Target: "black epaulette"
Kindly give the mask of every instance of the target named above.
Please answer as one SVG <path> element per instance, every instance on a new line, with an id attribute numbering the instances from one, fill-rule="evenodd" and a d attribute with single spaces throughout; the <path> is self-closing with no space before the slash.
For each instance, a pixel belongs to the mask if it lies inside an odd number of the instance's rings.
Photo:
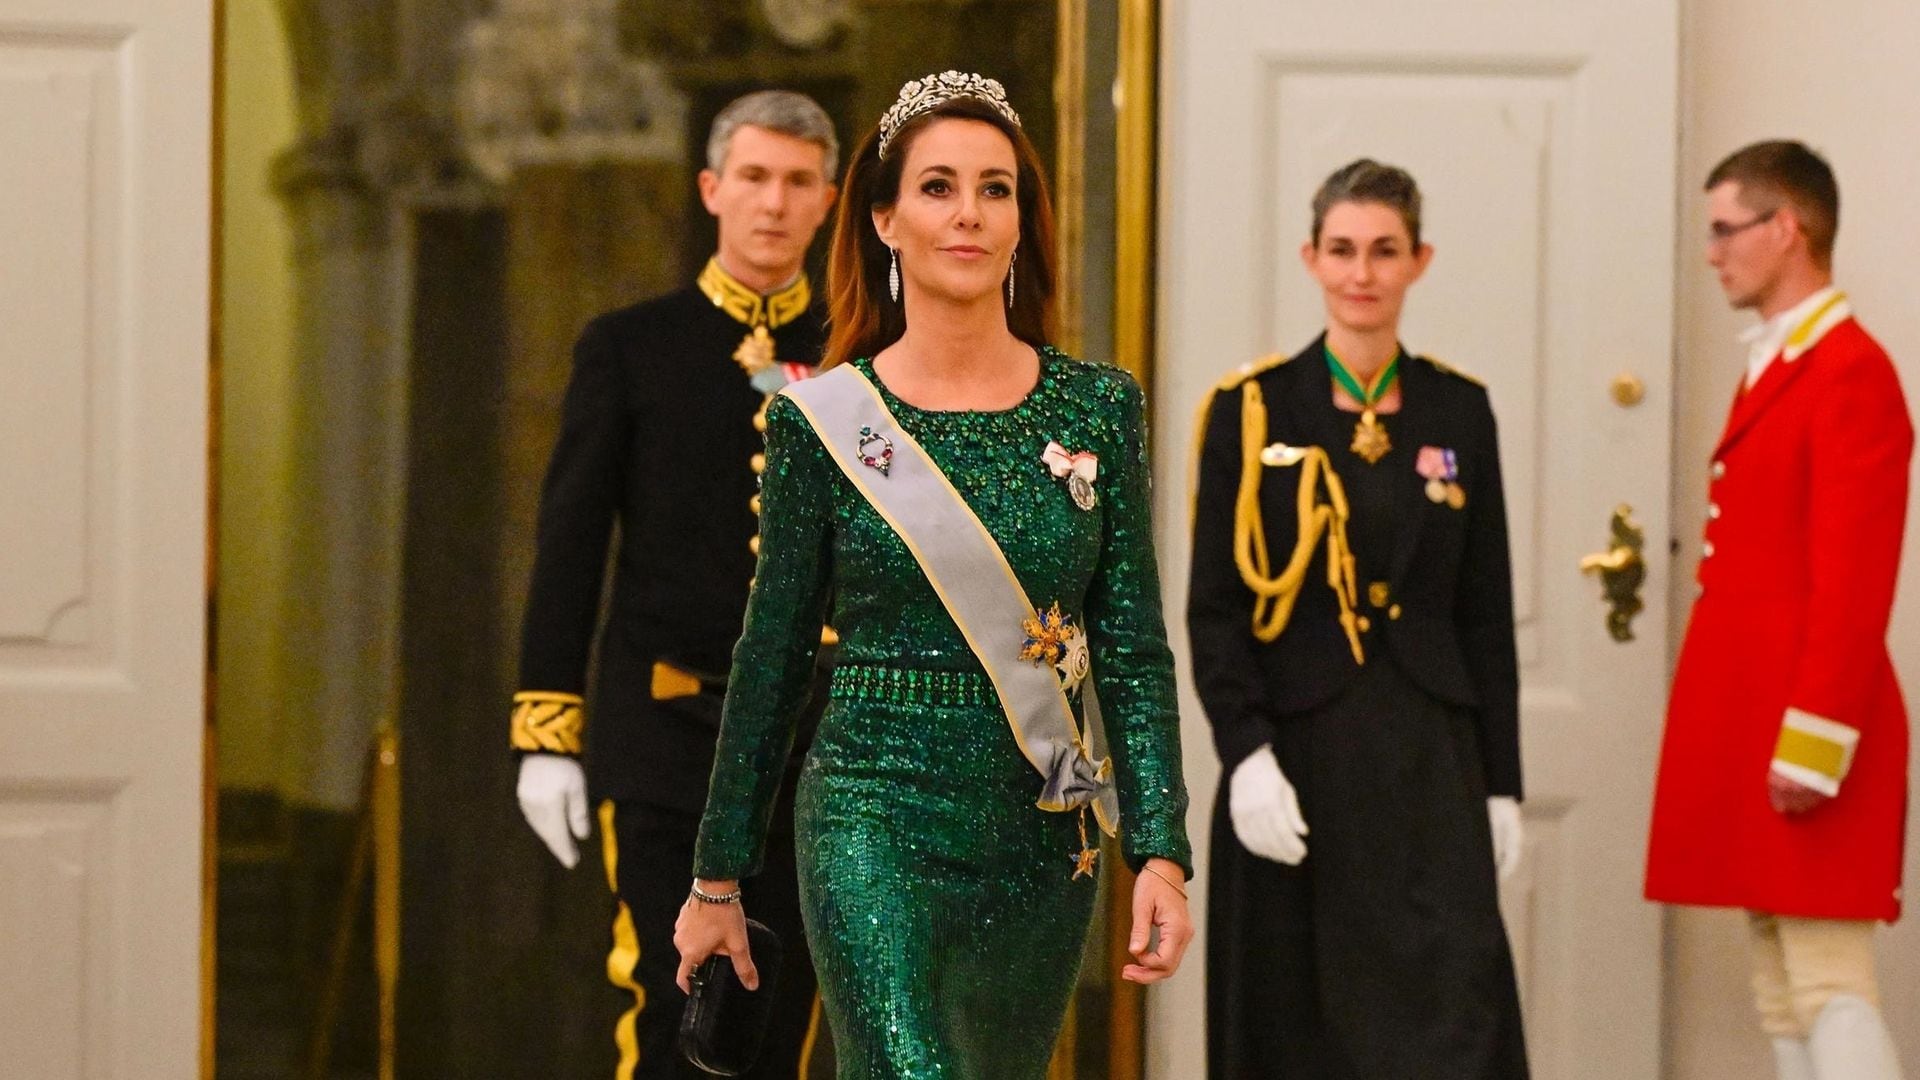
<path id="1" fill-rule="evenodd" d="M 1247 380 L 1286 363 L 1293 358 L 1291 354 L 1275 353 L 1244 364 L 1227 374 L 1216 386 L 1217 391 L 1223 392 L 1235 389 Z"/>
<path id="2" fill-rule="evenodd" d="M 1486 383 L 1478 377 L 1430 356 L 1423 356 L 1418 358 L 1429 364 L 1441 374 L 1453 376 L 1485 389 Z"/>

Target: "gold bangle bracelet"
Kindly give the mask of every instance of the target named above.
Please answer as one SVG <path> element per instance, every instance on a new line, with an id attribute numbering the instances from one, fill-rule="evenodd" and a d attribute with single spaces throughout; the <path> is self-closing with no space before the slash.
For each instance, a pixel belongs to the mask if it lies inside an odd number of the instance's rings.
<path id="1" fill-rule="evenodd" d="M 1168 884 L 1185 900 L 1187 897 L 1187 893 L 1181 886 L 1151 867 L 1150 865 L 1142 864 L 1142 871 L 1152 874 Z"/>

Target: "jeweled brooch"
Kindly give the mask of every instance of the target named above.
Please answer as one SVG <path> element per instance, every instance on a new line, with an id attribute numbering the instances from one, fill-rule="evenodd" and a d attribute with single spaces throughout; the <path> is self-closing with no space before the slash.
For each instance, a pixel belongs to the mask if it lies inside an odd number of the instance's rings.
<path id="1" fill-rule="evenodd" d="M 890 440 L 884 436 L 876 433 L 870 426 L 861 426 L 860 431 L 860 438 L 857 449 L 862 464 L 877 471 L 884 476 L 889 472 L 894 450 Z"/>
<path id="2" fill-rule="evenodd" d="M 1069 494 L 1076 506 L 1083 511 L 1091 511 L 1098 503 L 1098 497 L 1093 487 L 1098 471 L 1098 456 L 1090 451 L 1070 452 L 1057 442 L 1050 441 L 1042 453 L 1042 460 L 1055 478 L 1064 480 Z"/>
<path id="3" fill-rule="evenodd" d="M 1049 609 L 1037 609 L 1035 615 L 1025 620 L 1022 627 L 1026 635 L 1020 654 L 1021 659 L 1037 664 L 1048 664 L 1054 668 L 1063 690 L 1075 694 L 1090 673 L 1090 654 L 1086 637 L 1074 623 L 1070 614 L 1063 613 L 1056 601 Z"/>

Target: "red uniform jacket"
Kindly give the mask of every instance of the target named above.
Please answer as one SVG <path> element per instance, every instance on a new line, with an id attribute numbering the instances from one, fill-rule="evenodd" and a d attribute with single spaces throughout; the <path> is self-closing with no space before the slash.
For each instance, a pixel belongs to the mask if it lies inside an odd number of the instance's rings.
<path id="1" fill-rule="evenodd" d="M 1886 641 L 1905 520 L 1914 430 L 1889 356 L 1841 307 L 1795 337 L 1736 402 L 1712 461 L 1708 519 L 1694 607 L 1675 675 L 1655 796 L 1646 885 L 1649 900 L 1811 917 L 1892 920 L 1899 917 L 1909 726 Z M 1807 814 L 1783 817 L 1768 803 L 1769 768 L 1838 794 Z"/>

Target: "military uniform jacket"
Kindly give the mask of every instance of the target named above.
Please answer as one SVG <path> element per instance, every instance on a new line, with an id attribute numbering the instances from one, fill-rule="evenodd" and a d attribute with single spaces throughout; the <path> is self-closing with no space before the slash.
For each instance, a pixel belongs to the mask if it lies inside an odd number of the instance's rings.
<path id="1" fill-rule="evenodd" d="M 1395 484 L 1402 522 L 1386 574 L 1364 572 L 1359 587 L 1360 636 L 1370 662 L 1387 655 L 1423 690 L 1439 700 L 1471 709 L 1477 718 L 1484 776 L 1490 795 L 1521 795 L 1517 669 L 1508 535 L 1495 422 L 1486 390 L 1477 382 L 1426 358 L 1411 358 L 1401 364 L 1403 407 L 1383 420 L 1395 445 L 1453 449 L 1466 498 L 1459 510 L 1427 498 L 1424 479 L 1409 467 Z M 1324 447 L 1330 455 L 1349 455 L 1349 431 L 1338 430 L 1324 418 L 1330 384 L 1322 337 L 1290 359 L 1244 369 L 1218 387 L 1203 413 L 1188 616 L 1196 688 L 1213 728 L 1217 750 L 1227 771 L 1272 739 L 1277 722 L 1326 704 L 1350 684 L 1359 669 L 1328 578 L 1326 545 L 1317 545 L 1290 618 L 1277 639 L 1264 644 L 1251 632 L 1255 595 L 1241 575 L 1234 551 L 1236 505 L 1242 464 L 1245 385 L 1257 384 L 1267 412 L 1266 443 Z M 1284 565 L 1299 530 L 1297 464 L 1262 468 L 1257 501 L 1276 565 Z"/>
<path id="2" fill-rule="evenodd" d="M 1886 640 L 1905 522 L 1913 431 L 1893 364 L 1841 302 L 1789 342 L 1754 384 L 1739 394 L 1712 459 L 1707 526 L 1695 601 L 1673 683 L 1654 805 L 1645 894 L 1658 902 L 1737 907 L 1795 916 L 1892 920 L 1899 914 L 1908 763 L 1908 721 Z M 1771 768 L 1835 797 L 1807 814 L 1784 816 L 1771 809 L 1766 781 Z"/>
<path id="3" fill-rule="evenodd" d="M 696 285 L 594 319 L 577 342 L 560 431 L 541 494 L 537 554 L 525 614 L 513 744 L 520 749 L 563 750 L 548 734 L 561 734 L 585 690 L 606 573 L 612 573 L 593 700 L 585 710 L 586 767 L 594 798 L 632 799 L 697 814 L 704 804 L 731 651 L 741 631 L 754 566 L 756 471 L 765 444 L 755 421 L 765 399 L 735 358 L 752 321 L 768 324 L 777 365 L 816 363 L 823 349 L 823 318 L 807 296 L 788 291 L 763 303 L 711 264 Z M 618 541 L 609 567 L 609 546 L 617 525 Z"/>

